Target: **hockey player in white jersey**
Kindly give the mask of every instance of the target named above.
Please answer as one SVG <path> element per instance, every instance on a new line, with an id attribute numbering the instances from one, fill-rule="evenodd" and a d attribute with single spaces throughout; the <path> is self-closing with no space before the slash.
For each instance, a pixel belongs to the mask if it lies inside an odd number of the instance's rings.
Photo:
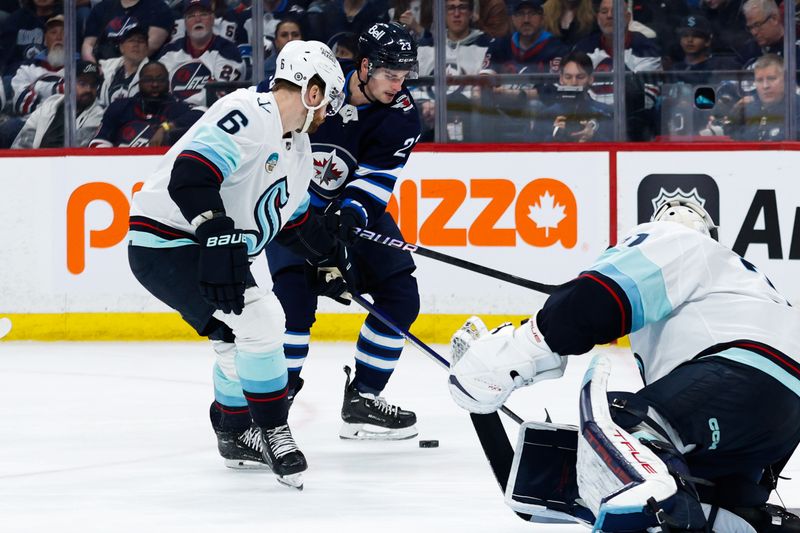
<path id="1" fill-rule="evenodd" d="M 577 453 L 572 452 L 570 469 L 575 493 L 565 490 L 544 500 L 574 501 L 567 513 L 592 523 L 597 531 L 706 531 L 729 532 L 800 531 L 800 519 L 785 510 L 766 503 L 780 472 L 800 440 L 800 314 L 754 266 L 717 241 L 717 228 L 703 208 L 692 203 L 675 199 L 659 207 L 650 222 L 634 227 L 618 244 L 604 252 L 589 269 L 556 290 L 527 322 L 515 329 L 510 324 L 489 333 L 476 318 L 454 335 L 454 360 L 448 385 L 455 402 L 473 413 L 491 413 L 499 409 L 514 390 L 541 380 L 561 378 L 569 356 L 587 353 L 595 346 L 628 335 L 645 384 L 638 392 L 605 392 L 609 366 L 602 356 L 594 360 L 580 391 L 580 429 L 561 433 L 577 442 Z M 511 476 L 508 483 L 519 488 L 515 475 L 533 475 L 519 472 Z M 516 509 L 536 515 L 536 508 Z M 527 458 L 536 463 L 536 451 Z"/>
<path id="2" fill-rule="evenodd" d="M 279 57 L 273 91 L 264 94 L 242 88 L 216 102 L 164 157 L 132 202 L 129 238 L 129 261 L 135 277 L 155 296 L 174 309 L 203 336 L 209 336 L 217 355 L 213 376 L 215 400 L 211 407 L 211 420 L 218 439 L 218 448 L 229 467 L 269 466 L 282 483 L 301 488 L 306 459 L 297 447 L 288 426 L 287 373 L 283 349 L 283 311 L 270 286 L 257 286 L 248 264 L 274 238 L 281 239 L 307 256 L 327 255 L 339 246 L 323 229 L 321 220 L 310 215 L 307 189 L 314 170 L 308 134 L 341 106 L 344 76 L 332 52 L 324 43 L 296 41 L 286 46 Z M 346 266 L 345 251 L 340 252 L 341 266 Z"/>

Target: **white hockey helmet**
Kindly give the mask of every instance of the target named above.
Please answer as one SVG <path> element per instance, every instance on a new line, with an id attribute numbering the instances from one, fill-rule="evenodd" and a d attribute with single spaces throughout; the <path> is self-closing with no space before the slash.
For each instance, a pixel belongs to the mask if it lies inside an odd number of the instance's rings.
<path id="1" fill-rule="evenodd" d="M 287 81 L 301 88 L 301 99 L 308 112 L 304 126 L 300 131 L 305 133 L 310 125 L 315 111 L 324 106 L 328 106 L 326 113 L 330 116 L 336 115 L 344 102 L 344 74 L 335 56 L 328 46 L 318 41 L 306 41 L 296 40 L 286 43 L 276 59 L 276 72 L 273 80 L 280 79 Z M 305 96 L 309 82 L 315 75 L 319 76 L 325 84 L 325 97 L 320 105 L 312 108 L 305 103 Z"/>
<path id="2" fill-rule="evenodd" d="M 680 199 L 674 199 L 665 202 L 658 207 L 651 218 L 651 221 L 669 221 L 676 222 L 706 235 L 718 241 L 718 234 L 717 227 L 712 218 L 704 208 L 697 204 L 688 200 Z"/>

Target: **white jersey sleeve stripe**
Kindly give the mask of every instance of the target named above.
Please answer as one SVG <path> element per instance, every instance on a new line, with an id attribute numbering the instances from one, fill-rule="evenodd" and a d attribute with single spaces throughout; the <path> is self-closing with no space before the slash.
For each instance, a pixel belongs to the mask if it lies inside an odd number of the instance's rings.
<path id="1" fill-rule="evenodd" d="M 673 309 L 668 297 L 665 282 L 660 268 L 646 257 L 635 247 L 627 247 L 623 249 L 615 248 L 615 252 L 603 254 L 603 261 L 593 266 L 590 270 L 598 272 L 615 281 L 622 289 L 630 302 L 632 310 L 631 323 L 631 332 L 637 331 L 649 323 L 656 322 L 671 313 Z"/>
<path id="2" fill-rule="evenodd" d="M 305 214 L 309 207 L 310 200 L 310 196 L 307 191 L 303 199 L 298 207 L 288 220 L 292 221 Z"/>
<path id="3" fill-rule="evenodd" d="M 242 158 L 240 149 L 230 136 L 214 126 L 206 124 L 199 127 L 193 139 L 187 144 L 185 149 L 193 151 L 200 154 L 205 157 L 215 165 L 220 171 L 224 179 L 231 175 L 238 167 Z"/>
<path id="4" fill-rule="evenodd" d="M 364 179 L 358 179 L 348 184 L 346 188 L 353 187 L 362 190 L 383 204 L 387 204 L 391 197 L 391 191 L 387 191 L 386 189 Z"/>

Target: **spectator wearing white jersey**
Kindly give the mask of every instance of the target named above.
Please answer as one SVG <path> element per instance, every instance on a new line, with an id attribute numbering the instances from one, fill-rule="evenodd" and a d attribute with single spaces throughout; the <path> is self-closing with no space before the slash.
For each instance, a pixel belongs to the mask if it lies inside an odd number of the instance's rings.
<path id="1" fill-rule="evenodd" d="M 29 116 L 12 145 L 13 149 L 34 148 L 56 148 L 64 146 L 65 113 L 64 95 L 58 94 L 49 97 Z M 104 110 L 97 101 L 97 93 L 102 77 L 96 64 L 79 60 L 76 69 L 76 116 L 77 146 L 86 146 L 94 135 L 100 125 Z"/>
<path id="2" fill-rule="evenodd" d="M 105 107 L 117 99 L 135 95 L 139 90 L 138 86 L 140 71 L 147 62 L 148 44 L 148 28 L 140 24 L 134 23 L 121 32 L 118 38 L 118 46 L 122 56 L 100 60 L 100 66 L 105 79 L 101 88 L 99 98 L 100 103 Z"/>
<path id="3" fill-rule="evenodd" d="M 170 76 L 170 90 L 177 97 L 194 106 L 206 106 L 206 84 L 212 81 L 231 82 L 242 79 L 245 69 L 239 50 L 233 42 L 213 33 L 214 11 L 212 0 L 184 0 L 183 5 L 186 36 L 166 46 L 158 59 L 168 68 Z"/>
<path id="4" fill-rule="evenodd" d="M 45 49 L 37 54 L 34 58 L 21 65 L 16 71 L 11 80 L 11 86 L 13 94 L 12 107 L 15 115 L 0 125 L 0 147 L 8 149 L 22 127 L 26 118 L 36 109 L 39 104 L 51 96 L 57 94 L 64 94 L 64 64 L 65 60 L 64 43 L 64 15 L 57 15 L 48 20 L 45 27 L 44 43 Z"/>

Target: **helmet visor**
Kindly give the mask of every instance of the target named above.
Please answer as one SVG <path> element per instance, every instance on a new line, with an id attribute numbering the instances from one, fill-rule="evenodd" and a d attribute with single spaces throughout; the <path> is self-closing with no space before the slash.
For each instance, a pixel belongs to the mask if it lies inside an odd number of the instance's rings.
<path id="1" fill-rule="evenodd" d="M 375 65 L 372 70 L 371 77 L 392 82 L 398 81 L 405 82 L 405 81 L 418 78 L 418 72 L 417 65 L 415 64 L 412 66 L 407 65 L 399 66 Z"/>

